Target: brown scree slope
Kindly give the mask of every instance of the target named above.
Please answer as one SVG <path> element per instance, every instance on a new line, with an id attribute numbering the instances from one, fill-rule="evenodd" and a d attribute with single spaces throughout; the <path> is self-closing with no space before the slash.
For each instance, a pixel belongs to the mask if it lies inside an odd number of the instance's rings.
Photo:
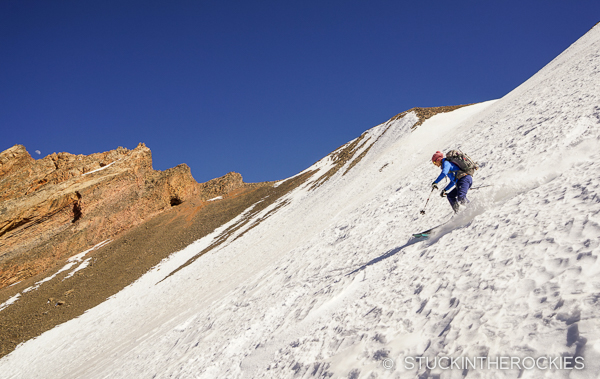
<path id="1" fill-rule="evenodd" d="M 244 184 L 240 174 L 233 172 L 199 185 L 193 178 L 186 164 L 161 172 L 152 169 L 151 152 L 143 143 L 133 150 L 123 148 L 87 156 L 64 153 L 54 154 L 37 161 L 32 158 L 22 145 L 16 145 L 0 154 L 0 304 L 19 293 L 19 301 L 0 311 L 0 356 L 7 354 L 18 344 L 80 314 L 105 300 L 135 280 L 165 257 L 207 234 L 239 214 L 251 204 L 264 198 L 272 187 L 271 183 Z M 66 271 L 33 291 L 23 291 L 58 271 L 70 257 L 106 240 L 111 242 L 86 256 L 92 258 L 90 266 L 66 281 Z M 220 195 L 224 199 L 217 202 L 207 201 Z"/>

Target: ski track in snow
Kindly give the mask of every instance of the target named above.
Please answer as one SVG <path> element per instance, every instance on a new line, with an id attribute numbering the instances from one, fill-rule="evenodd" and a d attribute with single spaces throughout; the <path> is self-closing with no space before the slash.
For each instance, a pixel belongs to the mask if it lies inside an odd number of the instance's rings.
<path id="1" fill-rule="evenodd" d="M 366 157 L 344 176 L 345 167 L 316 190 L 309 187 L 333 165 L 328 156 L 308 169 L 321 168 L 315 177 L 254 217 L 256 221 L 282 203 L 287 204 L 235 242 L 226 242 L 162 282 L 167 275 L 215 240 L 222 231 L 242 219 L 243 215 L 167 259 L 143 277 L 101 305 L 23 345 L 0 361 L 0 371 L 4 377 L 77 378 L 292 378 L 324 377 L 363 378 L 413 378 L 436 375 L 440 378 L 595 378 L 600 371 L 600 262 L 600 94 L 600 27 L 595 28 L 525 83 L 498 101 L 486 102 L 435 116 L 410 133 L 417 117 L 413 114 L 367 131 L 371 147 Z M 471 203 L 428 241 L 409 240 L 411 234 L 444 222 L 451 207 L 434 193 L 424 216 L 419 215 L 433 181 L 440 171 L 429 162 L 434 151 L 461 148 L 483 165 L 474 178 L 474 185 L 494 185 L 469 193 Z M 403 364 L 405 357 L 545 357 L 576 356 L 585 358 L 585 370 L 443 370 L 409 369 Z M 393 367 L 385 369 L 383 362 L 393 362 Z"/>

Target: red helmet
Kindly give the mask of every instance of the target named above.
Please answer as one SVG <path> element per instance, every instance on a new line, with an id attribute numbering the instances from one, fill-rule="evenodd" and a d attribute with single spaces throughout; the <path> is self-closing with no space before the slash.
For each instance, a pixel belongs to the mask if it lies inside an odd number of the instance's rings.
<path id="1" fill-rule="evenodd" d="M 434 162 L 434 163 L 443 159 L 444 158 L 444 154 L 442 152 L 438 151 L 436 151 L 436 152 L 432 157 L 432 162 Z"/>

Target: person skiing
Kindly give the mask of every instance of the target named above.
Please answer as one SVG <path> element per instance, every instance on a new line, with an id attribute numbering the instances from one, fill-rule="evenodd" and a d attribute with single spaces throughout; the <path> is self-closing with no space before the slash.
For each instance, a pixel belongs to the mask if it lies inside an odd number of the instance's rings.
<path id="1" fill-rule="evenodd" d="M 433 164 L 441 168 L 441 173 L 432 184 L 432 191 L 438 189 L 438 183 L 447 176 L 451 182 L 440 193 L 440 197 L 446 197 L 455 213 L 458 212 L 460 205 L 464 205 L 469 202 L 466 196 L 468 191 L 472 185 L 472 176 L 462 170 L 454 163 L 447 160 L 442 152 L 436 151 L 432 158 Z M 452 191 L 448 192 L 452 187 L 456 187 Z"/>

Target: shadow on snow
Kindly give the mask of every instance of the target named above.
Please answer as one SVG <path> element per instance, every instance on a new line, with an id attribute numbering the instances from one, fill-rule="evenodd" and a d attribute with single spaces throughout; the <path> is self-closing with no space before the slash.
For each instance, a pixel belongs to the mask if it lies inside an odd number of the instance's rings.
<path id="1" fill-rule="evenodd" d="M 369 266 L 373 265 L 390 257 L 396 254 L 405 248 L 412 245 L 427 240 L 424 238 L 411 238 L 408 242 L 401 246 L 392 249 L 388 251 L 384 254 L 364 264 L 346 275 L 349 276 L 365 269 Z"/>

